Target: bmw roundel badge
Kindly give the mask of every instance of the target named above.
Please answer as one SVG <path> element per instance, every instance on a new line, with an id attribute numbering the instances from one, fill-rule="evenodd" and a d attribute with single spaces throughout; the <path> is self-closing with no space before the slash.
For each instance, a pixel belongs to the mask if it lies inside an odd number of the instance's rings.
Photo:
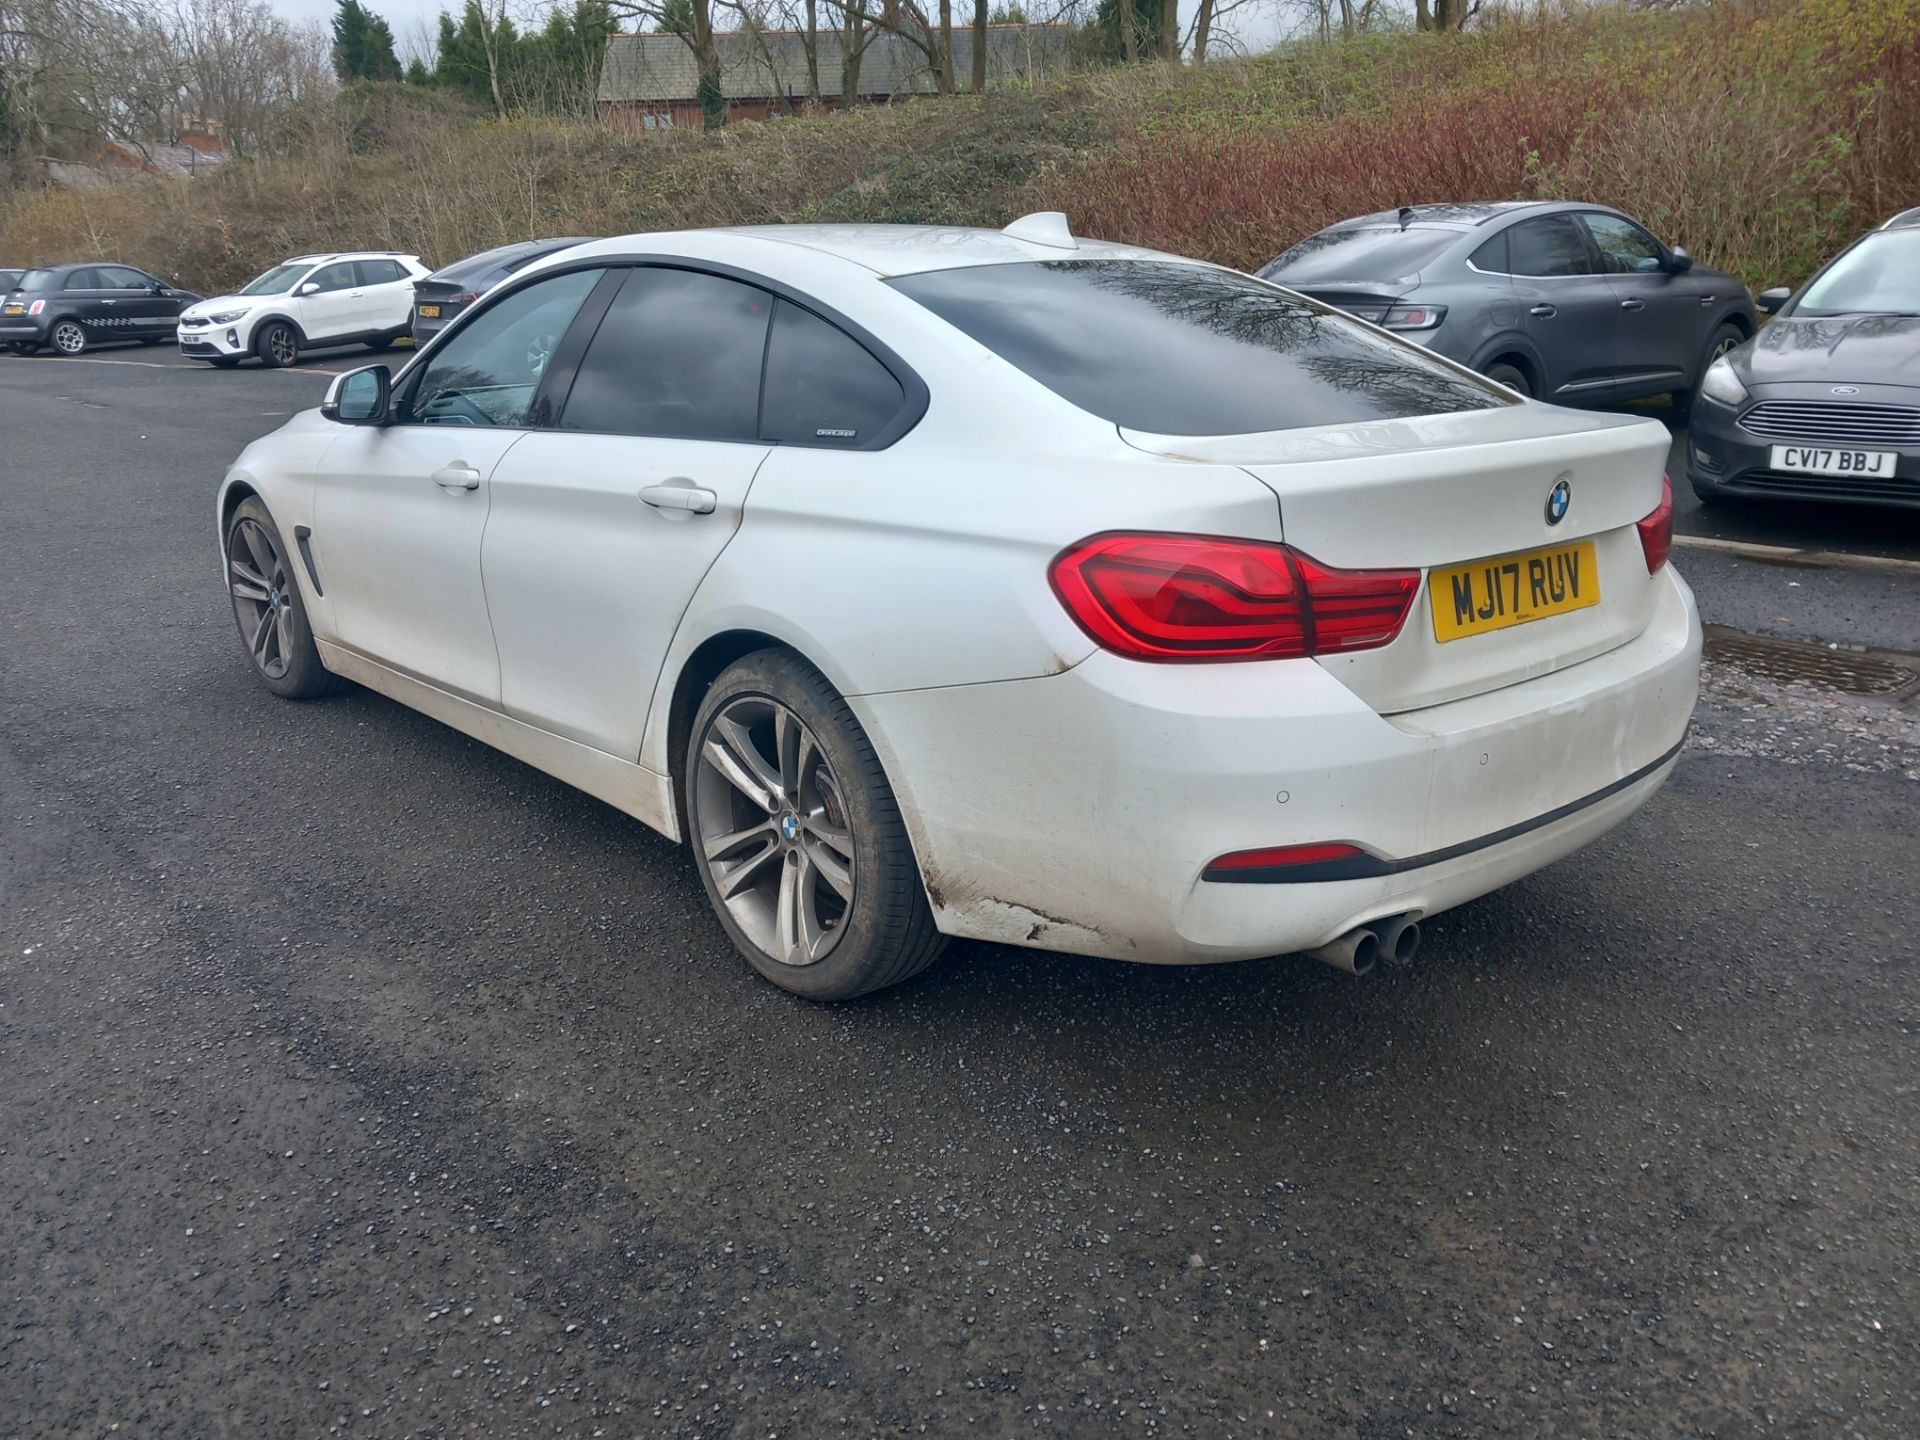
<path id="1" fill-rule="evenodd" d="M 1569 482 L 1563 479 L 1556 482 L 1548 494 L 1545 504 L 1545 518 L 1548 525 L 1558 525 L 1565 517 L 1571 505 L 1571 488 Z"/>
<path id="2" fill-rule="evenodd" d="M 783 815 L 779 822 L 779 829 L 783 838 L 790 843 L 796 840 L 800 828 L 797 816 L 790 812 Z"/>

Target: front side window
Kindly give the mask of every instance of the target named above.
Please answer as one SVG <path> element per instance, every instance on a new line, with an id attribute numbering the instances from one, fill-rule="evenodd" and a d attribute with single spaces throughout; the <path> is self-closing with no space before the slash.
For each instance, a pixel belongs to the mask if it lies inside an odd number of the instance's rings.
<path id="1" fill-rule="evenodd" d="M 561 429 L 720 441 L 757 442 L 758 399 L 772 297 L 756 287 L 717 275 L 659 267 L 632 269 L 601 322 L 581 362 L 561 415 Z"/>
<path id="2" fill-rule="evenodd" d="M 352 289 L 357 284 L 352 262 L 337 262 L 316 270 L 306 283 L 317 287 L 317 293 L 328 293 Z"/>
<path id="3" fill-rule="evenodd" d="M 526 426 L 545 366 L 603 271 L 595 269 L 567 273 L 530 284 L 476 314 L 427 357 L 406 409 L 415 423 L 515 427 Z"/>
<path id="4" fill-rule="evenodd" d="M 1514 402 L 1413 347 L 1372 332 L 1345 315 L 1235 272 L 1178 262 L 1104 259 L 1018 263 L 942 270 L 895 278 L 891 284 L 1080 409 L 1126 428 L 1172 435 L 1229 435 L 1493 408 Z"/>
<path id="5" fill-rule="evenodd" d="M 1637 225 L 1621 217 L 1602 213 L 1591 213 L 1581 216 L 1600 256 L 1603 267 L 1610 274 L 1649 274 L 1662 272 L 1665 262 L 1664 251 L 1657 241 Z"/>
<path id="6" fill-rule="evenodd" d="M 1865 313 L 1904 316 L 1920 315 L 1920 227 L 1873 232 L 1837 258 L 1809 284 L 1792 310 L 1797 317 Z"/>
<path id="7" fill-rule="evenodd" d="M 765 439 L 793 444 L 856 447 L 882 434 L 898 416 L 906 394 L 894 374 L 862 345 L 834 325 L 784 299 L 777 302 L 767 353 L 760 432 Z"/>
<path id="8" fill-rule="evenodd" d="M 284 294 L 291 290 L 295 282 L 308 270 L 310 262 L 303 261 L 278 265 L 257 277 L 239 290 L 238 294 L 247 296 Z"/>
<path id="9" fill-rule="evenodd" d="M 1583 234 L 1571 216 L 1561 214 L 1526 220 L 1512 227 L 1508 233 L 1511 274 L 1524 277 L 1564 277 L 1593 274 L 1594 269 Z"/>

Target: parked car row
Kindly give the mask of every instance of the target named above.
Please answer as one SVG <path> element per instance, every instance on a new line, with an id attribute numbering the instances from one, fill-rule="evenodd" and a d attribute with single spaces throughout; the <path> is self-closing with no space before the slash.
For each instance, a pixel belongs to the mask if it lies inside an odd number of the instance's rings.
<path id="1" fill-rule="evenodd" d="M 252 358 L 269 368 L 292 365 L 307 351 L 354 346 L 382 350 L 404 337 L 421 344 L 450 322 L 461 310 L 523 265 L 581 242 L 580 236 L 517 243 L 481 253 L 434 273 L 415 254 L 387 251 L 331 252 L 291 256 L 231 294 L 207 298 L 173 286 L 134 266 L 98 263 L 0 269 L 0 341 L 22 356 L 46 350 L 76 356 L 103 341 L 177 342 L 183 354 L 226 369 Z"/>

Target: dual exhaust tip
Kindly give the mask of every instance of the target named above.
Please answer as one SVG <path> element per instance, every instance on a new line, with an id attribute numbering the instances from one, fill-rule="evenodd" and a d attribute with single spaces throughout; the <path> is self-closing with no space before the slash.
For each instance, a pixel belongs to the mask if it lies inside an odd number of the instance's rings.
<path id="1" fill-rule="evenodd" d="M 1381 959 L 1395 965 L 1407 965 L 1414 959 L 1420 945 L 1421 933 L 1417 919 L 1410 915 L 1386 917 L 1352 929 L 1329 943 L 1307 953 L 1349 974 L 1363 976 L 1371 972 Z"/>

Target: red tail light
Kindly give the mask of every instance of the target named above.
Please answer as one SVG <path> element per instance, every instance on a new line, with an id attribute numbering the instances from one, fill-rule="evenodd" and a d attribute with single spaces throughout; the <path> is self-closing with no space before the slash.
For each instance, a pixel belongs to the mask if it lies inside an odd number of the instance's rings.
<path id="1" fill-rule="evenodd" d="M 1058 598 L 1080 626 L 1103 648 L 1132 658 L 1161 661 L 1212 661 L 1251 658 L 1292 658 L 1374 648 L 1388 643 L 1400 632 L 1420 583 L 1419 570 L 1335 570 L 1288 546 L 1238 539 L 1160 534 L 1106 534 L 1078 543 L 1054 559 L 1049 576 Z"/>
<path id="2" fill-rule="evenodd" d="M 1673 541 L 1673 499 L 1670 479 L 1663 476 L 1661 501 L 1654 510 L 1636 523 L 1645 556 L 1646 567 L 1650 575 L 1655 573 L 1668 562 Z"/>
<path id="3" fill-rule="evenodd" d="M 472 292 L 463 292 L 451 296 L 447 303 L 457 307 L 463 307 L 474 302 L 479 298 L 477 294 Z"/>

